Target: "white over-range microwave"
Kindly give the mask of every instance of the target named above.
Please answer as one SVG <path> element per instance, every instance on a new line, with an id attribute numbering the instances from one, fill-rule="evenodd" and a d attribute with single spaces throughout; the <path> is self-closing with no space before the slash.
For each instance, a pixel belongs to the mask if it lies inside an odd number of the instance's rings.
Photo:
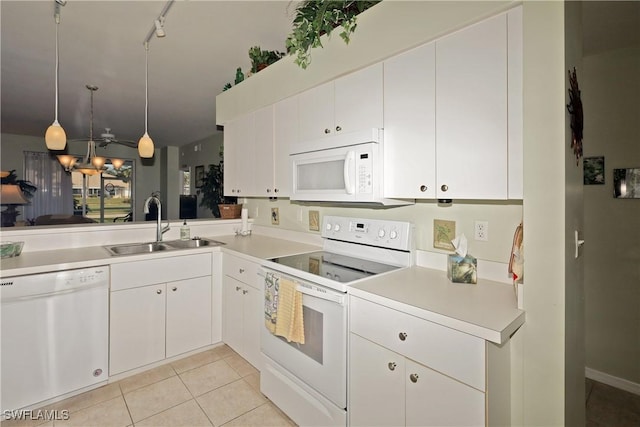
<path id="1" fill-rule="evenodd" d="M 386 205 L 401 205 L 414 203 L 413 201 L 383 198 L 383 130 L 377 128 L 343 134 L 291 145 L 290 156 L 292 179 L 290 200 L 303 201 L 366 203 L 376 203 Z"/>

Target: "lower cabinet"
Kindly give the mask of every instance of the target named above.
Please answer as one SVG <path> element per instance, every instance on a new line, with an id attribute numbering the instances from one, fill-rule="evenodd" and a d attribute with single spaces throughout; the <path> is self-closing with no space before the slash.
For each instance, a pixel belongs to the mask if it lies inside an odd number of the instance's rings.
<path id="1" fill-rule="evenodd" d="M 211 254 L 161 259 L 112 265 L 112 289 L 110 297 L 110 375 L 114 375 L 140 367 L 211 344 L 212 334 L 212 295 Z M 148 271 L 149 277 L 145 281 L 158 280 L 162 276 L 177 280 L 148 284 L 143 280 L 131 280 L 128 271 Z M 191 263 L 208 263 L 208 266 L 200 264 L 192 269 L 187 266 Z M 196 277 L 188 276 L 204 272 L 209 274 Z M 172 271 L 164 276 L 163 271 Z M 177 279 L 183 275 L 185 279 Z"/>
<path id="2" fill-rule="evenodd" d="M 262 284 L 258 274 L 259 264 L 248 260 L 225 253 L 223 257 L 223 341 L 255 367 L 260 370 L 262 366 L 262 358 L 260 350 L 260 328 L 264 318 L 264 306 Z"/>

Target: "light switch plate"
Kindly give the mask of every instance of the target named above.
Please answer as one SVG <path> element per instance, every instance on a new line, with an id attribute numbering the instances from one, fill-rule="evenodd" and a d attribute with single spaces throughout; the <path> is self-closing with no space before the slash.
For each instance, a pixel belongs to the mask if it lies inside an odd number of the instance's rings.
<path id="1" fill-rule="evenodd" d="M 320 229 L 319 216 L 319 211 L 311 210 L 309 212 L 309 230 L 312 231 L 319 231 Z"/>
<path id="2" fill-rule="evenodd" d="M 279 225 L 279 209 L 277 208 L 271 208 L 271 221 L 272 225 Z"/>

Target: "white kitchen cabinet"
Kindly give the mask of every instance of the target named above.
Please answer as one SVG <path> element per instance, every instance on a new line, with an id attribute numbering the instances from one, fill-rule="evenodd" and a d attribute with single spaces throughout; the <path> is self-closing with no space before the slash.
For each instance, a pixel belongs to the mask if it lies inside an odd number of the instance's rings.
<path id="1" fill-rule="evenodd" d="M 508 391 L 508 346 L 501 347 L 486 343 L 483 339 L 419 318 L 355 296 L 350 296 L 349 409 L 350 425 L 424 425 L 482 425 L 499 423 L 508 418 L 509 406 Z"/>
<path id="2" fill-rule="evenodd" d="M 384 61 L 384 127 L 385 197 L 456 199 L 497 199 L 522 198 L 522 45 L 521 8 L 515 8 L 507 13 L 496 16 Z"/>
<path id="3" fill-rule="evenodd" d="M 382 62 L 303 92 L 298 96 L 299 116 L 299 140 L 303 142 L 369 128 L 383 128 L 383 71 Z"/>
<path id="4" fill-rule="evenodd" d="M 436 179 L 435 86 L 435 43 L 430 43 L 394 57 L 384 62 L 384 193 L 385 197 L 412 198 L 435 198 Z"/>
<path id="5" fill-rule="evenodd" d="M 264 308 L 263 293 L 258 274 L 259 267 L 257 263 L 225 253 L 223 259 L 223 341 L 259 370 L 262 368 L 262 357 L 260 351 L 260 328 L 264 318 Z"/>
<path id="6" fill-rule="evenodd" d="M 224 131 L 224 195 L 240 197 L 247 196 L 256 191 L 254 185 L 254 171 L 256 155 L 255 136 L 255 113 L 250 113 L 238 117 L 229 123 L 225 124 Z"/>
<path id="7" fill-rule="evenodd" d="M 210 252 L 202 254 L 153 259 L 112 265 L 111 270 L 110 317 L 110 375 L 114 375 L 202 347 L 212 343 L 212 279 L 211 274 L 212 256 Z"/>
<path id="8" fill-rule="evenodd" d="M 274 140 L 273 173 L 273 192 L 272 196 L 279 197 L 289 197 L 291 185 L 291 173 L 289 159 L 290 149 L 291 145 L 297 142 L 299 133 L 299 122 L 298 97 L 294 96 L 281 101 L 274 105 Z"/>

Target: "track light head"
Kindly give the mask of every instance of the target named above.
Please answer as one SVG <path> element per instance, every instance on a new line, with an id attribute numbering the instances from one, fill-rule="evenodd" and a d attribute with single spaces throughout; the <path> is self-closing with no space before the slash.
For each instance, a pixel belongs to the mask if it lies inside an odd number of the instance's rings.
<path id="1" fill-rule="evenodd" d="M 156 37 L 160 38 L 166 36 L 166 34 L 164 30 L 163 25 L 164 18 L 162 16 L 160 19 L 156 19 L 154 22 L 155 26 L 155 33 Z"/>

